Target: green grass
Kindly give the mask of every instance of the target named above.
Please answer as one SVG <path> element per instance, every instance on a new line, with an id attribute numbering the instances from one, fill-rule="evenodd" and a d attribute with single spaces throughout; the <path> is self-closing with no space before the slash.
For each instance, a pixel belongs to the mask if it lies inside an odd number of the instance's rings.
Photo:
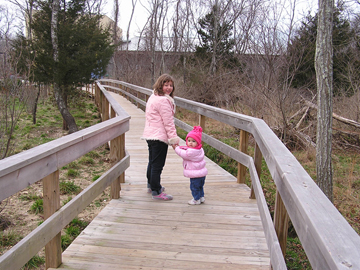
<path id="1" fill-rule="evenodd" d="M 61 238 L 61 242 L 62 250 L 64 251 L 80 233 L 88 226 L 89 222 L 81 220 L 77 218 L 75 218 L 65 227 L 64 232 L 65 230 L 65 235 L 62 235 Z"/>
<path id="2" fill-rule="evenodd" d="M 100 154 L 94 151 L 92 151 L 88 152 L 86 155 L 85 153 L 85 157 L 90 157 L 88 158 L 96 159 L 101 157 Z"/>
<path id="3" fill-rule="evenodd" d="M 19 241 L 23 238 L 22 236 L 15 232 L 10 230 L 11 231 L 0 231 L 0 246 L 3 247 L 9 247 L 13 246 Z"/>
<path id="4" fill-rule="evenodd" d="M 55 139 L 51 137 L 51 130 L 48 132 L 51 127 L 58 129 L 62 129 L 63 120 L 61 115 L 53 98 L 40 99 L 39 102 L 36 117 L 37 121 L 34 125 L 31 113 L 25 111 L 21 120 L 18 124 L 13 137 L 14 137 L 15 149 L 11 154 L 15 154 L 32 148 L 36 146 L 50 141 Z M 73 98 L 69 98 L 68 106 L 70 113 L 74 116 L 79 129 L 91 126 L 99 122 L 99 116 L 96 107 L 93 103 L 93 99 L 85 98 L 82 93 L 76 90 L 72 94 Z M 29 135 L 35 132 L 37 135 Z M 67 131 L 64 131 L 64 135 L 66 135 Z M 92 113 L 93 109 L 96 112 Z M 22 139 L 26 137 L 26 140 Z"/>
<path id="5" fill-rule="evenodd" d="M 80 159 L 78 163 L 84 165 L 88 165 L 86 166 L 93 165 L 95 163 L 93 158 L 85 156 L 81 158 Z"/>
<path id="6" fill-rule="evenodd" d="M 43 208 L 43 199 L 37 199 L 31 206 L 30 210 L 34 213 L 36 214 L 43 213 L 44 209 Z"/>
<path id="7" fill-rule="evenodd" d="M 100 178 L 102 176 L 100 175 L 94 175 L 92 178 L 92 180 L 93 182 Z"/>
<path id="8" fill-rule="evenodd" d="M 63 207 L 65 205 L 72 200 L 72 198 L 70 195 L 67 199 L 62 202 Z"/>
<path id="9" fill-rule="evenodd" d="M 37 255 L 36 255 L 30 259 L 24 266 L 24 267 L 20 268 L 23 270 L 38 269 L 39 269 L 39 266 L 45 263 L 45 258 Z"/>
<path id="10" fill-rule="evenodd" d="M 42 198 L 40 196 L 33 193 L 29 193 L 27 194 L 23 194 L 19 196 L 19 199 L 25 201 L 34 201 Z"/>
<path id="11" fill-rule="evenodd" d="M 60 189 L 60 194 L 78 194 L 81 190 L 80 186 L 77 185 L 73 182 L 75 181 L 62 181 L 59 183 Z"/>
<path id="12" fill-rule="evenodd" d="M 79 171 L 75 169 L 68 169 L 67 173 L 66 174 L 68 177 L 73 178 L 74 178 L 80 175 Z"/>

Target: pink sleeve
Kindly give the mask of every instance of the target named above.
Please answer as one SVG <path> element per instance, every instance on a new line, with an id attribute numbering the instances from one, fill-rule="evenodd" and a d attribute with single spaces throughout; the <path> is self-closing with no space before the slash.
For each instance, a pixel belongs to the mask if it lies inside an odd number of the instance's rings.
<path id="1" fill-rule="evenodd" d="M 174 115 L 173 104 L 171 104 L 171 101 L 166 99 L 160 107 L 160 114 L 162 118 L 164 126 L 169 142 L 169 144 L 178 144 L 179 142 L 179 138 L 177 135 L 175 126 L 174 121 Z"/>

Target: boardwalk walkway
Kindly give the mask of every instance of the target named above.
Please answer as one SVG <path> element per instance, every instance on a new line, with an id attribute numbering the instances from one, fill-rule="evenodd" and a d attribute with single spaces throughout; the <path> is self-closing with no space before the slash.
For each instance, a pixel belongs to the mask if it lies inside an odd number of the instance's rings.
<path id="1" fill-rule="evenodd" d="M 144 112 L 119 95 L 111 93 L 121 105 L 131 116 L 130 131 L 126 133 L 126 148 L 130 155 L 131 165 L 126 171 L 125 182 L 122 186 L 120 199 L 111 201 L 63 253 L 63 264 L 57 269 L 100 269 L 104 270 L 117 269 L 208 269 L 269 269 L 270 262 L 268 250 L 256 202 L 249 199 L 250 190 L 246 185 L 236 184 L 236 178 L 206 158 L 209 174 L 206 179 L 205 188 L 206 203 L 196 206 L 191 206 L 186 203 L 191 197 L 189 186 L 189 180 L 182 175 L 182 161 L 170 147 L 165 167 L 162 174 L 162 185 L 166 187 L 166 192 L 175 196 L 172 201 L 165 202 L 152 200 L 151 196 L 146 193 L 146 181 L 145 174 L 147 163 L 147 143 L 140 139 L 145 121 Z"/>

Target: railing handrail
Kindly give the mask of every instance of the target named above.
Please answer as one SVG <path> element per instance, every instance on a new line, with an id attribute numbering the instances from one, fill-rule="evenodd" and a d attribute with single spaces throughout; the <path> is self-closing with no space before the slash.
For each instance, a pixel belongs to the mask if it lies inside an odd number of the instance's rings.
<path id="1" fill-rule="evenodd" d="M 0 201 L 1 201 L 18 192 L 38 181 L 44 179 L 66 165 L 100 146 L 113 141 L 122 136 L 129 130 L 129 123 L 130 117 L 126 112 L 107 92 L 100 84 L 99 89 L 108 99 L 111 106 L 115 113 L 114 117 L 90 127 L 38 146 L 7 158 L 0 160 Z M 127 153 L 121 160 L 117 159 L 110 169 L 94 182 L 90 185 L 64 206 L 58 210 L 49 217 L 38 227 L 25 237 L 9 250 L 0 257 L 0 269 L 19 269 L 24 265 L 57 235 L 69 223 L 115 180 L 119 178 L 130 165 L 129 155 Z M 50 267 L 57 267 L 57 265 Z"/>
<path id="2" fill-rule="evenodd" d="M 313 269 L 360 269 L 360 237 L 336 208 L 328 199 L 301 165 L 263 120 L 233 112 L 177 97 L 175 97 L 176 105 L 180 107 L 210 118 L 217 120 L 252 134 L 262 154 L 277 188 L 279 194 L 306 253 Z M 149 96 L 152 90 L 119 81 L 106 79 L 100 81 L 106 84 L 116 84 L 127 90 L 133 90 Z M 137 102 L 144 105 L 144 101 L 122 89 L 117 90 L 132 98 Z M 249 168 L 253 166 L 252 162 L 245 163 L 238 154 L 229 154 L 232 158 L 237 155 L 236 160 Z M 225 154 L 239 152 L 227 145 Z M 119 88 L 109 85 L 103 85 L 107 88 L 114 89 Z M 206 134 L 202 135 L 206 143 Z"/>

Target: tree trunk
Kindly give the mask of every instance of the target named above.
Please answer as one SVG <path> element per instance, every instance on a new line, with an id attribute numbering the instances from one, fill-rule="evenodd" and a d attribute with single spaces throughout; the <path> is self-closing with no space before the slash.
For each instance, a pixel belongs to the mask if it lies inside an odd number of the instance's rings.
<path id="1" fill-rule="evenodd" d="M 39 82 L 38 86 L 38 90 L 35 100 L 32 114 L 33 116 L 33 124 L 36 124 L 36 118 L 37 106 L 40 93 L 41 89 L 41 86 Z"/>
<path id="2" fill-rule="evenodd" d="M 57 76 L 58 72 L 58 43 L 57 32 L 58 14 L 60 7 L 60 0 L 53 0 L 52 8 L 51 29 L 51 38 L 53 51 L 54 69 L 54 79 L 53 77 L 54 85 L 54 92 L 56 103 L 57 101 L 58 108 L 63 118 L 66 122 L 69 128 L 69 133 L 72 133 L 78 131 L 78 128 L 76 124 L 75 120 L 68 110 L 66 106 L 66 100 L 64 100 Z"/>
<path id="3" fill-rule="evenodd" d="M 316 162 L 317 170 L 317 183 L 320 188 L 331 201 L 333 201 L 332 165 L 331 159 L 332 145 L 332 108 L 333 86 L 333 53 L 332 38 L 333 12 L 334 4 L 333 0 L 319 0 L 318 24 L 316 44 L 315 65 L 317 84 L 318 103 L 317 124 Z"/>

